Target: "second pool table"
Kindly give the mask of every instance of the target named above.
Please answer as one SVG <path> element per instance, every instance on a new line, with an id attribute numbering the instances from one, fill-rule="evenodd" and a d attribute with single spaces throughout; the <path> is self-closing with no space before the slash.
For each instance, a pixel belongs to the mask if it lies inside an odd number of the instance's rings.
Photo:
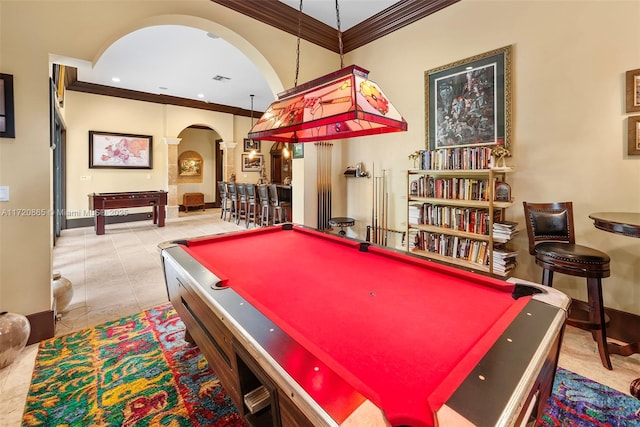
<path id="1" fill-rule="evenodd" d="M 537 416 L 551 392 L 569 299 L 559 291 L 529 283 L 514 283 L 450 267 L 384 248 L 290 224 L 164 243 L 161 250 L 169 297 L 187 327 L 187 336 L 199 345 L 230 396 L 250 423 L 273 425 L 413 426 L 512 425 Z"/>

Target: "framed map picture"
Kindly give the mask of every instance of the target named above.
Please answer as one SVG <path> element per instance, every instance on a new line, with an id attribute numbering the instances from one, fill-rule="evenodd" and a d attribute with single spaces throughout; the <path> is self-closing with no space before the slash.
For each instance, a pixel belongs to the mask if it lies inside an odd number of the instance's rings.
<path id="1" fill-rule="evenodd" d="M 134 169 L 152 169 L 152 141 L 153 137 L 148 135 L 139 135 L 107 132 L 89 131 L 89 168 L 111 168 Z"/>

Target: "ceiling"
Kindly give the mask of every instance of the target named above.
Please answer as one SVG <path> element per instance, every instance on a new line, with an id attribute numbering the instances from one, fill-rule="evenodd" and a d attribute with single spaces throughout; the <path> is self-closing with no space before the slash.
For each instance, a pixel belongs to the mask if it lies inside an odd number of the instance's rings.
<path id="1" fill-rule="evenodd" d="M 189 106 L 249 116 L 251 111 L 263 112 L 275 98 L 259 70 L 243 53 L 223 39 L 199 29 L 174 25 L 162 25 L 142 29 L 128 34 L 110 45 L 93 67 L 88 64 L 78 66 L 76 75 L 68 79 L 68 89 L 148 101 Z M 460 0 L 338 0 L 339 16 L 345 53 Z M 335 0 L 303 0 L 303 16 L 299 14 L 300 0 L 210 0 L 298 36 L 298 21 L 301 21 L 300 37 L 339 53 Z"/>

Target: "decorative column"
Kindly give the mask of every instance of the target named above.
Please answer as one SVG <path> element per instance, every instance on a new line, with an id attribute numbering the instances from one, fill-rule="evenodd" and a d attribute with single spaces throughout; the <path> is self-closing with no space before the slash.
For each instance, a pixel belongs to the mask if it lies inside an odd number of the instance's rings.
<path id="1" fill-rule="evenodd" d="M 177 218 L 179 212 L 178 189 L 178 145 L 181 141 L 181 138 L 165 137 L 162 140 L 167 144 L 167 185 L 168 197 L 166 211 L 166 218 Z"/>
<path id="2" fill-rule="evenodd" d="M 219 143 L 222 149 L 223 153 L 223 179 L 225 182 L 229 181 L 231 176 L 235 174 L 235 149 L 238 144 L 234 142 L 227 142 L 223 141 Z"/>

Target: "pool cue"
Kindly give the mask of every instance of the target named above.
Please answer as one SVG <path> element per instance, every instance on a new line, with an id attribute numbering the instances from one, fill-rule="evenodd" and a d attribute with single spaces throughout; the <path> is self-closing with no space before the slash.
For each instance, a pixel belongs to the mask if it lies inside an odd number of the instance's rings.
<path id="1" fill-rule="evenodd" d="M 373 177 L 372 184 L 372 238 L 372 242 L 376 244 L 376 219 L 377 221 L 376 214 L 376 188 L 375 167 L 375 163 L 373 163 L 372 172 Z"/>
<path id="2" fill-rule="evenodd" d="M 383 219 L 384 217 L 383 226 L 383 243 L 386 247 L 388 238 L 387 232 L 388 224 L 388 194 L 386 174 L 387 170 L 383 170 Z"/>

